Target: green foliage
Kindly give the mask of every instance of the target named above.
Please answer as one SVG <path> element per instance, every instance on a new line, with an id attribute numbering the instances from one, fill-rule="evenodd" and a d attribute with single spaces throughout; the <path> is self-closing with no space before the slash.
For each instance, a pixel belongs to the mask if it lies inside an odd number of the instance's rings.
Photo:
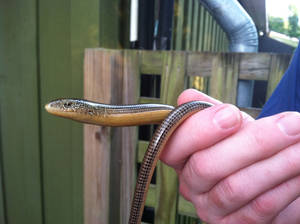
<path id="1" fill-rule="evenodd" d="M 298 24 L 299 18 L 297 8 L 293 5 L 289 5 L 289 8 L 290 14 L 288 18 L 288 22 L 287 26 L 285 26 L 284 21 L 284 19 L 279 17 L 275 17 L 269 16 L 268 20 L 269 22 L 269 29 L 280 33 L 285 34 L 291 37 L 295 37 L 300 38 L 300 28 Z"/>
<path id="2" fill-rule="evenodd" d="M 298 25 L 298 15 L 297 8 L 295 6 L 291 5 L 289 6 L 290 16 L 288 18 L 288 35 L 292 37 L 300 37 L 300 29 Z"/>
<path id="3" fill-rule="evenodd" d="M 284 26 L 284 22 L 283 18 L 275 17 L 270 16 L 268 20 L 269 20 L 269 26 L 270 30 L 272 30 L 280 33 L 287 34 L 287 31 Z"/>

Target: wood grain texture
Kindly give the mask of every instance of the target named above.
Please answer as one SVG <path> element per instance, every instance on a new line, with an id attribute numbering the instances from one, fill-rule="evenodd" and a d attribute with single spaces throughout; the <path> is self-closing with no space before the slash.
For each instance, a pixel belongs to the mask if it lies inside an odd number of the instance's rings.
<path id="1" fill-rule="evenodd" d="M 110 158 L 111 150 L 110 152 L 111 142 L 110 137 L 111 133 L 111 129 L 106 127 L 101 127 L 89 125 L 84 125 L 84 205 L 84 223 L 89 224 L 94 224 L 109 223 L 109 196 L 110 190 L 109 185 L 110 181 L 109 177 L 110 173 Z M 84 97 L 89 100 L 99 101 L 105 103 L 111 103 L 111 76 L 105 74 L 110 74 L 111 70 L 111 66 L 106 66 L 110 64 L 110 55 L 105 52 L 101 53 L 95 50 L 86 50 L 85 54 L 84 73 Z"/>
<path id="2" fill-rule="evenodd" d="M 235 104 L 236 102 L 237 91 L 238 71 L 239 67 L 240 55 L 238 54 L 231 54 L 219 53 L 214 57 L 213 62 L 212 74 L 211 76 L 209 90 L 209 95 L 223 102 Z"/>
<path id="3" fill-rule="evenodd" d="M 112 128 L 85 125 L 84 133 L 85 145 L 85 223 L 128 223 L 129 214 L 134 187 L 135 173 L 135 151 L 137 138 L 136 127 Z M 137 103 L 137 88 L 139 80 L 139 62 L 138 64 L 139 55 L 137 51 L 124 51 L 104 50 L 87 50 L 85 60 L 85 98 L 96 101 L 112 104 L 132 104 Z"/>
<path id="4" fill-rule="evenodd" d="M 123 127 L 122 130 L 122 139 L 121 156 L 120 189 L 120 209 L 121 223 L 128 223 L 131 205 L 135 184 L 136 175 L 135 174 L 136 168 L 135 164 L 136 158 L 137 128 L 138 127 Z M 124 64 L 123 83 L 122 104 L 136 104 L 138 100 L 139 93 L 140 79 L 140 53 L 137 51 L 132 51 L 126 50 L 124 53 Z"/>
<path id="5" fill-rule="evenodd" d="M 158 50 L 156 54 L 154 54 L 150 51 L 141 51 L 140 53 L 141 59 L 140 66 L 141 74 L 161 74 L 162 68 L 162 52 Z"/>
<path id="6" fill-rule="evenodd" d="M 257 54 L 253 53 L 246 53 L 241 55 L 240 70 L 239 78 L 242 79 L 249 80 L 253 79 L 258 80 L 268 80 L 269 71 L 271 55 L 266 53 L 261 53 Z"/>
<path id="7" fill-rule="evenodd" d="M 211 75 L 212 65 L 213 58 L 214 58 L 216 54 L 212 53 L 205 52 L 203 53 L 190 53 L 188 54 L 187 65 L 187 75 L 190 76 L 196 76 L 207 77 Z"/>

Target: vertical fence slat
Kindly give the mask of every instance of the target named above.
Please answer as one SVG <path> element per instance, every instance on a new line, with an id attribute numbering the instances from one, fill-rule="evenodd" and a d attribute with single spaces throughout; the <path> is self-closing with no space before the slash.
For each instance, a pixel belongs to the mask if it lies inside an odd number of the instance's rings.
<path id="1" fill-rule="evenodd" d="M 266 100 L 267 99 L 271 96 L 271 95 L 274 90 L 282 77 L 289 63 L 290 59 L 290 55 L 284 55 L 273 54 L 271 57 L 270 66 L 268 83 Z"/>
<path id="2" fill-rule="evenodd" d="M 176 0 L 174 3 L 174 26 L 173 37 L 172 39 L 173 43 L 172 45 L 174 50 L 178 50 L 182 49 L 183 39 L 183 34 L 184 16 L 184 6 L 185 0 Z"/>
<path id="3" fill-rule="evenodd" d="M 192 23 L 193 26 L 192 31 L 192 41 L 191 50 L 196 51 L 197 49 L 197 43 L 199 31 L 198 26 L 199 28 L 199 4 L 200 4 L 198 0 L 194 0 L 193 14 Z"/>
<path id="4" fill-rule="evenodd" d="M 204 49 L 204 32 L 205 16 L 205 10 L 204 8 L 200 3 L 199 12 L 200 17 L 198 25 L 199 26 L 198 31 L 199 29 L 198 33 L 199 31 L 198 38 L 198 42 L 197 47 L 198 51 L 203 51 Z"/>
<path id="5" fill-rule="evenodd" d="M 184 48 L 180 50 L 191 50 L 191 46 L 192 30 L 192 25 L 193 7 L 193 0 L 188 0 L 190 1 L 185 1 L 185 20 L 183 32 L 184 37 L 183 40 L 184 44 Z"/>
<path id="6" fill-rule="evenodd" d="M 212 51 L 215 52 L 218 50 L 217 47 L 216 41 L 218 37 L 217 32 L 217 23 L 214 19 L 213 21 L 213 25 L 212 40 Z"/>
<path id="7" fill-rule="evenodd" d="M 207 45 L 208 43 L 207 49 L 208 51 L 212 51 L 211 47 L 212 49 L 212 23 L 213 19 L 209 12 L 207 13 L 208 17 L 208 24 L 207 22 L 208 27 L 207 36 Z"/>
<path id="8" fill-rule="evenodd" d="M 136 158 L 137 127 L 124 127 L 122 130 L 122 137 L 121 160 L 121 170 L 120 175 L 121 182 L 120 186 L 121 190 L 120 201 L 120 208 L 121 222 L 119 223 L 127 224 L 129 219 L 130 210 L 135 184 L 136 175 L 135 174 L 136 168 L 135 164 Z M 135 51 L 125 50 L 124 55 L 124 63 L 123 86 L 123 104 L 136 104 L 138 100 L 140 83 L 139 52 Z"/>
<path id="9" fill-rule="evenodd" d="M 204 18 L 205 16 L 204 22 L 204 26 L 203 41 L 203 51 L 208 51 L 209 43 L 208 44 L 209 40 L 209 19 L 210 13 L 209 15 L 208 11 L 204 10 Z"/>

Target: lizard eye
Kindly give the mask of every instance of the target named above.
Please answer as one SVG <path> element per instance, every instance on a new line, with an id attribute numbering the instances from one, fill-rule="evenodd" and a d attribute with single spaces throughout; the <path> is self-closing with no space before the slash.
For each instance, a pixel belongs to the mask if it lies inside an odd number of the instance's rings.
<path id="1" fill-rule="evenodd" d="M 73 104 L 70 102 L 66 102 L 65 104 L 64 102 L 64 107 L 68 107 L 67 108 L 71 106 Z"/>

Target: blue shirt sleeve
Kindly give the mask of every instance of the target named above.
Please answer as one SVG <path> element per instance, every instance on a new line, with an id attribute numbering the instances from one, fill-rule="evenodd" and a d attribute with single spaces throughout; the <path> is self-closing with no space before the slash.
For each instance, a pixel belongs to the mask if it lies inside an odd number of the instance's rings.
<path id="1" fill-rule="evenodd" d="M 300 49 L 299 44 L 290 63 L 290 64 L 283 77 L 269 99 L 264 106 L 261 112 L 257 119 L 264 117 L 273 115 L 281 112 L 288 111 L 296 111 L 300 112 Z"/>

